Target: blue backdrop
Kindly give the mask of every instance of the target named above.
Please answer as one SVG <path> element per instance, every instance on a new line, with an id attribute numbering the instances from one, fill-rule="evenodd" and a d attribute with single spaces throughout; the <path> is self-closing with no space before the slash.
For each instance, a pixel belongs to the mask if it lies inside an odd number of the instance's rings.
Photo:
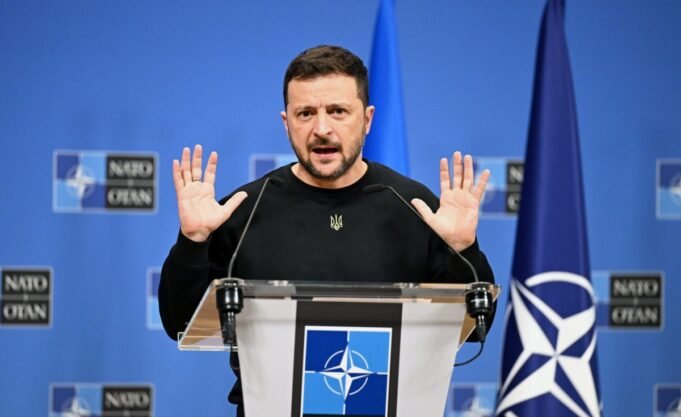
<path id="1" fill-rule="evenodd" d="M 130 401 L 156 416 L 233 415 L 225 397 L 232 381 L 224 353 L 181 353 L 158 327 L 154 294 L 157 272 L 176 236 L 178 225 L 170 162 L 186 147 L 201 142 L 206 150 L 219 150 L 217 193 L 223 195 L 248 180 L 254 155 L 282 162 L 291 152 L 278 114 L 282 107 L 282 78 L 287 63 L 302 49 L 321 43 L 342 44 L 369 62 L 378 0 L 257 2 L 207 1 L 199 3 L 118 1 L 0 2 L 0 178 L 5 190 L 0 216 L 3 320 L 0 324 L 0 416 L 55 416 L 70 392 L 78 392 L 83 401 L 78 406 L 98 412 Z M 566 26 L 579 122 L 591 264 L 601 314 L 598 345 L 602 397 L 606 416 L 661 416 L 681 398 L 681 337 L 677 331 L 681 310 L 674 297 L 681 292 L 681 2 L 671 0 L 626 2 L 574 0 L 567 2 Z M 536 46 L 543 0 L 519 2 L 407 1 L 397 1 L 396 12 L 411 176 L 438 191 L 438 159 L 458 149 L 481 158 L 480 164 L 493 167 L 494 197 L 511 196 L 521 177 L 516 168 L 525 151 Z M 503 205 L 485 208 L 478 235 L 503 288 L 508 285 L 516 224 L 515 216 Z M 501 319 L 496 322 L 481 360 L 454 372 L 460 393 L 493 393 L 499 378 L 503 328 Z M 467 405 L 451 400 L 447 415 L 460 415 Z M 474 353 L 473 347 L 465 347 L 459 358 Z"/>

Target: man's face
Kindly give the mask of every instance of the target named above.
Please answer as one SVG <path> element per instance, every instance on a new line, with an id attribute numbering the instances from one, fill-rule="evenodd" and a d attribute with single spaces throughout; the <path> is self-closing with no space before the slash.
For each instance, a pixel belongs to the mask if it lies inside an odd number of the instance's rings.
<path id="1" fill-rule="evenodd" d="M 303 169 L 302 175 L 314 182 L 325 184 L 352 182 L 359 180 L 362 148 L 365 136 L 369 131 L 374 110 L 373 106 L 364 107 L 358 96 L 357 86 L 354 77 L 332 74 L 307 80 L 291 80 L 288 86 L 288 104 L 285 111 L 281 114 L 292 146 Z"/>

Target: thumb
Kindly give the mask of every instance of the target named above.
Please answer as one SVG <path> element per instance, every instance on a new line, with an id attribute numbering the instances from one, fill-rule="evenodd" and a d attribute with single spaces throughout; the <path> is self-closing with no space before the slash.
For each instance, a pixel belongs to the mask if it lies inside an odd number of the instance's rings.
<path id="1" fill-rule="evenodd" d="M 223 215 L 225 221 L 229 219 L 233 213 L 241 204 L 247 197 L 247 193 L 243 191 L 239 191 L 230 198 L 221 206 Z"/>
<path id="2" fill-rule="evenodd" d="M 412 204 L 423 219 L 426 223 L 430 225 L 434 214 L 430 207 L 422 200 L 417 198 L 411 200 Z"/>

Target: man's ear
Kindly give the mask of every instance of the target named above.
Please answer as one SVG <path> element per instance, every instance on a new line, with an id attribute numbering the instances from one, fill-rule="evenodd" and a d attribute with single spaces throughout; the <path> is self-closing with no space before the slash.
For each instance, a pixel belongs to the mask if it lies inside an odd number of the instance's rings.
<path id="1" fill-rule="evenodd" d="M 373 117 L 375 110 L 375 106 L 367 106 L 364 111 L 365 125 L 365 134 L 369 134 L 371 128 Z"/>
<path id="2" fill-rule="evenodd" d="M 288 137 L 289 135 L 288 128 L 286 111 L 281 111 L 280 115 L 286 131 L 287 135 Z"/>

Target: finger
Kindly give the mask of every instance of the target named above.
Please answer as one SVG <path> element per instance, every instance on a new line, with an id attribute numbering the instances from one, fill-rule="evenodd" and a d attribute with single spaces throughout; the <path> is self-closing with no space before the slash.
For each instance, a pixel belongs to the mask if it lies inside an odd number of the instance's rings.
<path id="1" fill-rule="evenodd" d="M 190 169 L 190 151 L 188 147 L 183 148 L 182 157 L 180 168 L 182 173 L 182 177 L 184 181 L 184 186 L 192 182 L 192 179 Z"/>
<path id="2" fill-rule="evenodd" d="M 216 152 L 211 152 L 208 159 L 206 169 L 204 175 L 204 181 L 209 184 L 214 185 L 215 181 L 216 173 L 217 162 L 218 156 Z"/>
<path id="3" fill-rule="evenodd" d="M 234 194 L 231 198 L 226 201 L 222 207 L 224 217 L 225 221 L 230 218 L 232 214 L 247 197 L 247 192 L 241 191 Z"/>
<path id="4" fill-rule="evenodd" d="M 176 159 L 174 160 L 173 161 L 173 165 L 172 169 L 173 173 L 173 180 L 176 192 L 178 195 L 184 184 L 184 182 L 180 168 L 180 162 Z"/>
<path id="5" fill-rule="evenodd" d="M 453 181 L 452 188 L 461 188 L 462 184 L 463 174 L 463 167 L 462 162 L 461 152 L 457 151 L 453 155 L 452 161 L 453 169 Z"/>
<path id="6" fill-rule="evenodd" d="M 463 175 L 463 179 L 462 190 L 471 190 L 472 188 L 474 177 L 472 155 L 465 155 L 464 160 Z"/>
<path id="7" fill-rule="evenodd" d="M 194 152 L 191 165 L 191 172 L 193 181 L 200 181 L 202 176 L 202 145 L 196 144 L 194 148 Z"/>
<path id="8" fill-rule="evenodd" d="M 477 200 L 480 202 L 485 191 L 488 184 L 491 173 L 488 169 L 485 169 L 478 180 L 478 182 L 475 186 L 472 193 Z"/>
<path id="9" fill-rule="evenodd" d="M 430 219 L 435 215 L 431 209 L 422 199 L 415 198 L 410 201 L 416 210 L 421 216 L 426 223 L 430 225 Z"/>
<path id="10" fill-rule="evenodd" d="M 448 166 L 448 161 L 445 157 L 440 160 L 440 192 L 441 194 L 447 191 L 451 190 L 451 186 L 450 177 Z"/>
<path id="11" fill-rule="evenodd" d="M 431 208 L 421 199 L 417 198 L 412 198 L 411 203 L 420 215 L 425 218 L 426 216 L 434 214 Z"/>

